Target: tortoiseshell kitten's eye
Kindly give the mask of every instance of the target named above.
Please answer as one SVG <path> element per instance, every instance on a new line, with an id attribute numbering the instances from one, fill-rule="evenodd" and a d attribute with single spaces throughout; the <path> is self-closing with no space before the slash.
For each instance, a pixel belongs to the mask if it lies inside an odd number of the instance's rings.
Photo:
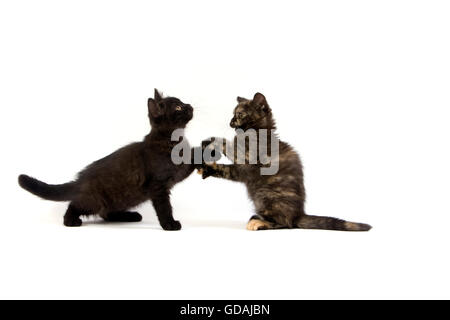
<path id="1" fill-rule="evenodd" d="M 175 109 L 177 111 L 181 111 L 182 109 L 182 107 L 180 106 L 176 106 Z"/>

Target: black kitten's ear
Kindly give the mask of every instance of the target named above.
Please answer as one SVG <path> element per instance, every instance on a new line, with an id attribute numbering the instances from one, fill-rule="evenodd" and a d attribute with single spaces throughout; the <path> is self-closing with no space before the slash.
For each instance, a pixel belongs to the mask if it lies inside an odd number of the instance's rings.
<path id="1" fill-rule="evenodd" d="M 248 101 L 248 99 L 238 96 L 237 98 L 237 102 L 240 103 Z"/>
<path id="2" fill-rule="evenodd" d="M 162 99 L 161 95 L 155 87 L 154 92 L 154 98 L 157 104 L 158 103 L 160 103 L 158 102 Z"/>
<path id="3" fill-rule="evenodd" d="M 148 107 L 149 115 L 155 118 L 159 117 L 162 113 L 162 112 L 158 104 L 154 99 L 150 98 L 148 100 Z"/>

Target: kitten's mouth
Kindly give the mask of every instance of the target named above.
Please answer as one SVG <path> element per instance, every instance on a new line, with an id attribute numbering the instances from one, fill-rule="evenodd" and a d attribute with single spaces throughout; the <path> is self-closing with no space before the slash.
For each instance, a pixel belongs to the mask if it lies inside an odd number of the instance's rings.
<path id="1" fill-rule="evenodd" d="M 192 106 L 188 105 L 187 104 L 187 109 L 184 114 L 184 117 L 186 121 L 190 121 L 193 117 L 193 110 Z"/>
<path id="2" fill-rule="evenodd" d="M 230 123 L 230 127 L 236 130 L 239 129 L 241 129 L 246 130 L 246 126 L 245 122 L 244 124 L 237 124 L 235 120 L 234 122 L 233 119 Z"/>

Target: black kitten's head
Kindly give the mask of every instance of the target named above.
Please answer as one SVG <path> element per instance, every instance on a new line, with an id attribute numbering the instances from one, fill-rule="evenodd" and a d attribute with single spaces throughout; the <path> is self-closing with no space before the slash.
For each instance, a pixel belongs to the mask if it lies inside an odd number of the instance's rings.
<path id="1" fill-rule="evenodd" d="M 156 88 L 154 94 L 154 98 L 148 98 L 148 105 L 149 117 L 152 127 L 156 127 L 170 129 L 184 128 L 193 116 L 193 106 L 184 103 L 176 97 L 167 97 L 163 98 Z"/>
<path id="2" fill-rule="evenodd" d="M 274 125 L 272 118 L 271 110 L 268 104 L 264 95 L 258 92 L 254 96 L 252 100 L 249 100 L 241 97 L 237 97 L 238 104 L 234 110 L 234 115 L 230 123 L 230 125 L 232 128 L 245 130 L 251 128 L 255 129 L 264 128 L 272 128 Z"/>

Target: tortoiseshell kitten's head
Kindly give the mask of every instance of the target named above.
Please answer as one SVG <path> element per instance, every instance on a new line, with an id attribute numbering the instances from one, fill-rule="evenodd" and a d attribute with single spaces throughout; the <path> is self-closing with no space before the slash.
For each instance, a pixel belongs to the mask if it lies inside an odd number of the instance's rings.
<path id="1" fill-rule="evenodd" d="M 172 130 L 179 128 L 184 128 L 193 117 L 193 108 L 191 105 L 183 103 L 180 99 L 173 97 L 167 97 L 163 98 L 160 94 L 156 88 L 154 94 L 154 98 L 148 98 L 148 109 L 150 122 L 153 128 Z"/>
<path id="2" fill-rule="evenodd" d="M 246 130 L 251 128 L 256 129 L 275 129 L 275 124 L 273 119 L 271 110 L 268 104 L 264 95 L 258 92 L 254 96 L 252 100 L 240 97 L 237 97 L 238 104 L 234 110 L 234 115 L 230 123 L 231 128 Z"/>

